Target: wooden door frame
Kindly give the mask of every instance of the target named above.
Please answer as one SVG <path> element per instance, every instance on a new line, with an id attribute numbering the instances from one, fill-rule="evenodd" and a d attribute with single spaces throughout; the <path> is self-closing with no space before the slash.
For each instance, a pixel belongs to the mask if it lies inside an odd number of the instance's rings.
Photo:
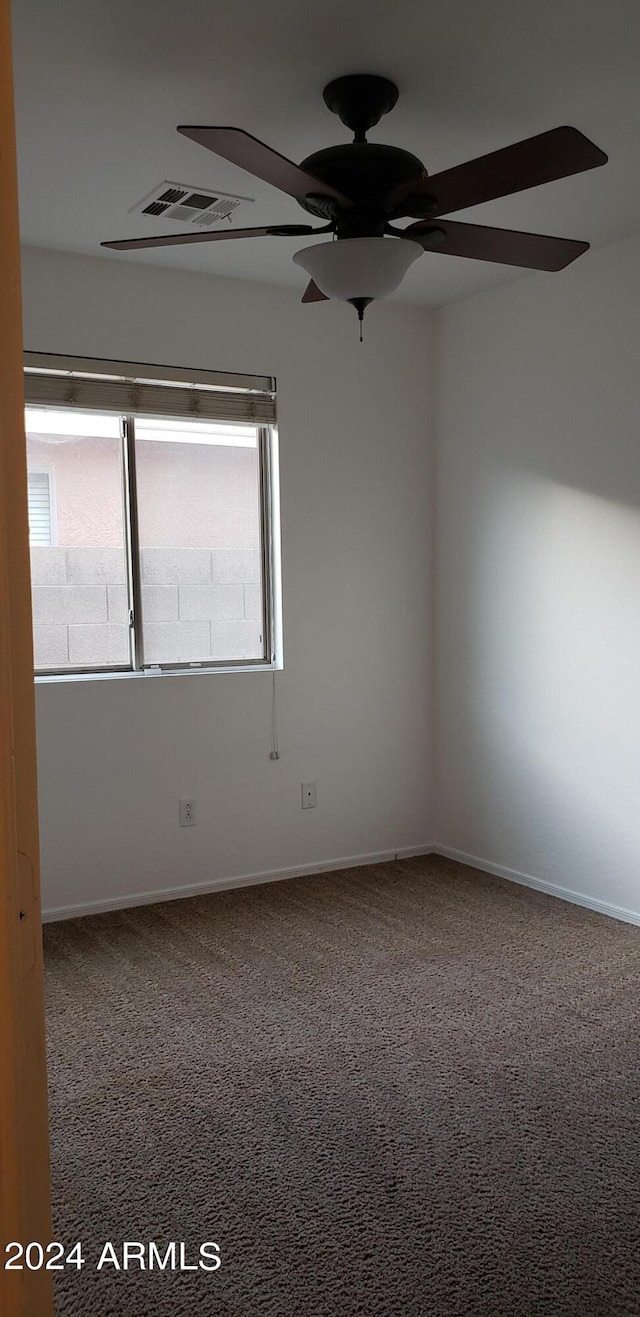
<path id="1" fill-rule="evenodd" d="M 0 1045 L 2 1060 L 0 1087 L 0 1312 L 6 1317 L 52 1317 L 52 1274 L 43 1269 L 4 1272 L 5 1246 L 9 1241 L 49 1243 L 51 1236 L 49 1165 L 38 830 L 34 689 L 23 384 L 22 327 L 18 211 L 12 64 L 10 0 L 0 0 Z"/>

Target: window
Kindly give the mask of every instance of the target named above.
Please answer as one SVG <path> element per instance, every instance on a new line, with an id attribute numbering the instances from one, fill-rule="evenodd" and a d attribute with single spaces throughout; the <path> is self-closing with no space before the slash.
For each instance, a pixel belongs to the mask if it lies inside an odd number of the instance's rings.
<path id="1" fill-rule="evenodd" d="M 28 474 L 28 504 L 29 538 L 30 546 L 49 546 L 53 544 L 53 535 L 50 476 L 48 472 L 31 469 Z"/>
<path id="2" fill-rule="evenodd" d="M 27 356 L 25 387 L 35 665 L 38 674 L 175 670 L 273 664 L 275 640 L 274 604 L 275 446 L 273 380 L 221 377 L 203 372 L 166 372 L 161 368 Z"/>

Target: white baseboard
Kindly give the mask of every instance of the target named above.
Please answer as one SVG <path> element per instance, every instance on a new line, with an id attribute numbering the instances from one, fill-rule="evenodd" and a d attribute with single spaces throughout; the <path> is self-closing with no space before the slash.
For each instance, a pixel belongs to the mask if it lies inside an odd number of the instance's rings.
<path id="1" fill-rule="evenodd" d="M 534 877 L 449 847 L 436 842 L 433 847 L 434 853 L 488 873 L 531 888 L 624 922 L 640 926 L 640 913 L 589 896 Z"/>
<path id="2" fill-rule="evenodd" d="M 640 913 L 586 895 L 534 877 L 439 843 L 426 843 L 420 846 L 342 857 L 281 869 L 217 879 L 201 883 L 121 895 L 70 905 L 43 909 L 42 922 L 51 922 L 122 909 L 201 895 L 326 872 L 336 871 L 432 854 L 439 855 L 488 873 L 528 887 L 607 916 L 636 925 L 640 925 Z"/>
<path id="3" fill-rule="evenodd" d="M 275 870 L 211 880 L 203 883 L 181 885 L 177 887 L 127 894 L 65 906 L 43 908 L 42 921 L 47 923 L 116 910 L 195 896 L 310 875 L 382 863 L 404 858 L 433 853 L 433 844 L 343 857 Z"/>

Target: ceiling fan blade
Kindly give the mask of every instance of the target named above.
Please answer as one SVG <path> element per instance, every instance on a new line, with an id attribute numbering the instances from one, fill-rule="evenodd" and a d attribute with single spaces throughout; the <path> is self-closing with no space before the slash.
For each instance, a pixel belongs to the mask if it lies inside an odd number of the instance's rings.
<path id="1" fill-rule="evenodd" d="M 286 225 L 280 226 L 261 227 L 242 229 L 229 229 L 213 232 L 202 232 L 183 234 L 162 235 L 157 237 L 130 239 L 102 242 L 102 247 L 118 250 L 127 250 L 218 241 L 265 236 L 301 236 L 325 231 L 325 229 L 306 225 Z"/>
<path id="2" fill-rule="evenodd" d="M 589 248 L 588 242 L 549 236 L 438 219 L 437 223 L 423 222 L 409 226 L 402 231 L 404 236 L 421 242 L 426 250 L 433 250 L 439 253 L 548 271 L 557 271 L 564 268 Z"/>
<path id="3" fill-rule="evenodd" d="M 396 215 L 441 215 L 489 201 L 600 166 L 607 162 L 607 155 L 574 127 L 565 126 L 551 130 L 427 178 L 414 187 L 404 186 L 391 194 L 389 201 L 397 206 Z M 419 210 L 421 199 L 428 205 L 433 203 L 429 209 Z"/>
<path id="4" fill-rule="evenodd" d="M 330 300 L 326 296 L 318 287 L 312 279 L 308 285 L 301 300 L 303 304 L 325 300 Z"/>
<path id="5" fill-rule="evenodd" d="M 329 185 L 321 181 L 245 131 L 230 127 L 181 126 L 177 130 L 184 136 L 301 201 L 310 194 L 331 198 L 344 207 L 352 207 L 351 200 Z"/>

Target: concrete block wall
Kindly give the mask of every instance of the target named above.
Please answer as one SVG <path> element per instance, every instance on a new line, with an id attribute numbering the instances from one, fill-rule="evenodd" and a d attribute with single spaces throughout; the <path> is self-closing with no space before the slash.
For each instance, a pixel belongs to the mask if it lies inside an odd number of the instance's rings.
<path id="1" fill-rule="evenodd" d="M 262 626 L 259 552 L 250 550 L 192 549 L 154 548 L 142 549 L 142 582 L 145 660 L 156 663 L 213 659 L 260 657 L 262 649 Z"/>
<path id="2" fill-rule="evenodd" d="M 256 658 L 262 653 L 262 619 L 259 551 L 250 550 L 143 548 L 141 566 L 145 661 L 154 663 Z M 31 549 L 35 658 L 36 668 L 126 666 L 129 662 L 129 636 L 124 556 L 121 550 L 53 546 Z"/>

